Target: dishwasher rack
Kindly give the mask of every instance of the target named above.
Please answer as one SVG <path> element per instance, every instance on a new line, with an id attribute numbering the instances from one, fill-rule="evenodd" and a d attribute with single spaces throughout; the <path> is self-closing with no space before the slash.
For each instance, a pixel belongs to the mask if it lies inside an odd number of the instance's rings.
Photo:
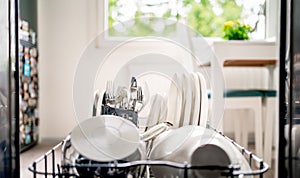
<path id="1" fill-rule="evenodd" d="M 95 169 L 99 167 L 108 168 L 122 169 L 126 169 L 139 166 L 165 166 L 180 169 L 182 169 L 184 174 L 184 178 L 188 178 L 188 171 L 195 170 L 216 170 L 221 171 L 221 177 L 238 177 L 259 175 L 260 178 L 263 178 L 264 173 L 266 173 L 270 166 L 260 158 L 255 155 L 231 139 L 215 129 L 211 128 L 219 134 L 224 137 L 228 140 L 240 150 L 242 154 L 248 161 L 251 171 L 239 171 L 240 165 L 216 166 L 196 166 L 186 163 L 182 164 L 168 161 L 150 160 L 145 160 L 135 161 L 123 163 L 117 163 L 119 162 L 101 164 L 97 163 L 76 164 L 72 165 L 61 165 L 56 159 L 56 153 L 62 146 L 66 140 L 62 141 L 47 152 L 42 155 L 31 164 L 28 169 L 32 172 L 34 178 L 36 178 L 39 174 L 39 177 L 57 177 L 61 178 L 78 177 L 74 174 L 67 172 L 61 171 L 65 168 L 71 168 L 78 167 L 86 169 Z"/>

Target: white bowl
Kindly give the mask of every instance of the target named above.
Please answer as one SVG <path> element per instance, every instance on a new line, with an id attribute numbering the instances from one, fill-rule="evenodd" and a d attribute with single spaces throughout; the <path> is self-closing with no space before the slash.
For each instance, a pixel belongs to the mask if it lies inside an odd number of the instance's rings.
<path id="1" fill-rule="evenodd" d="M 79 177 L 91 177 L 100 175 L 105 177 L 109 172 L 109 168 L 103 167 L 89 167 L 88 164 L 95 166 L 95 164 L 107 164 L 116 161 L 121 163 L 146 159 L 146 146 L 145 142 L 139 139 L 139 135 L 137 133 L 135 125 L 131 122 L 120 117 L 114 116 L 103 115 L 97 117 L 91 118 L 79 124 L 65 140 L 64 144 L 62 146 L 62 165 L 66 167 L 62 169 L 64 172 L 77 175 Z M 120 170 L 115 169 L 113 173 L 120 176 L 126 174 L 129 168 L 119 169 Z M 135 167 L 131 167 L 129 171 L 134 172 L 138 170 L 139 166 Z M 112 130 L 118 129 L 118 135 L 115 131 L 110 131 Z M 99 128 L 103 131 L 98 132 Z M 99 143 L 107 143 L 103 145 Z M 90 134 L 95 132 L 97 134 Z"/>
<path id="2" fill-rule="evenodd" d="M 107 162 L 117 160 L 121 160 L 126 158 L 134 153 L 138 149 L 140 142 L 140 138 L 137 127 L 130 121 L 125 119 L 121 117 L 110 115 L 102 115 L 96 117 L 90 118 L 84 121 L 72 130 L 71 137 L 71 141 L 72 145 L 75 149 L 77 151 L 86 158 L 96 161 L 103 162 Z"/>
<path id="3" fill-rule="evenodd" d="M 68 173 L 72 175 L 76 175 L 78 177 L 92 177 L 100 174 L 104 176 L 108 174 L 109 170 L 108 168 L 94 167 L 97 164 L 108 164 L 108 162 L 97 162 L 93 160 L 87 159 L 81 156 L 72 146 L 70 140 L 70 134 L 62 146 L 62 170 L 64 173 Z M 146 147 L 145 142 L 141 141 L 137 150 L 131 155 L 122 160 L 115 160 L 121 163 L 126 162 L 146 159 L 145 155 L 146 149 Z M 123 169 L 115 170 L 115 173 L 119 175 L 124 175 L 127 169 L 127 172 L 129 168 L 125 168 Z M 139 166 L 135 167 L 131 167 L 130 170 L 133 173 L 138 170 Z M 92 164 L 92 167 L 89 167 L 88 164 Z"/>
<path id="4" fill-rule="evenodd" d="M 225 138 L 214 131 L 203 127 L 197 126 L 185 126 L 183 127 L 166 132 L 155 139 L 153 145 L 150 155 L 150 159 L 155 160 L 163 160 L 170 161 L 178 163 L 188 163 L 195 166 L 227 166 L 231 164 L 236 164 L 241 166 L 241 170 L 251 170 L 247 162 L 243 156 L 235 146 Z M 162 167 L 154 166 L 152 167 L 154 175 L 161 177 L 170 177 L 175 176 L 183 177 L 184 173 L 182 169 L 178 169 L 167 167 Z M 220 171 L 188 171 L 188 177 L 220 177 Z"/>

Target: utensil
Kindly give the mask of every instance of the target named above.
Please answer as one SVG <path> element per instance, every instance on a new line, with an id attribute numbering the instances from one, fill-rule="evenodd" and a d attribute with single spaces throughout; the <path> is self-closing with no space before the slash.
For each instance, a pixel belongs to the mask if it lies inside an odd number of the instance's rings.
<path id="1" fill-rule="evenodd" d="M 169 129 L 169 127 L 171 123 L 168 123 L 166 120 L 167 107 L 166 106 L 166 98 L 158 94 L 157 93 L 154 97 L 151 107 L 149 116 L 147 122 L 147 127 L 144 133 L 141 134 L 141 139 L 145 141 L 148 141 L 154 138 L 163 132 Z"/>
<path id="2" fill-rule="evenodd" d="M 119 105 L 117 106 L 118 108 L 127 109 L 128 107 L 128 97 L 127 88 L 125 87 L 118 86 L 116 93 L 114 99 L 115 97 L 115 104 Z"/>
<path id="3" fill-rule="evenodd" d="M 158 124 L 152 127 L 143 133 L 141 135 L 141 139 L 144 141 L 148 141 L 156 137 L 165 131 L 168 130 L 169 127 L 168 126 L 166 123 L 162 123 Z"/>
<path id="4" fill-rule="evenodd" d="M 97 110 L 99 99 L 99 91 L 95 91 L 94 97 L 93 108 L 92 112 L 92 116 L 96 116 L 97 114 Z"/>

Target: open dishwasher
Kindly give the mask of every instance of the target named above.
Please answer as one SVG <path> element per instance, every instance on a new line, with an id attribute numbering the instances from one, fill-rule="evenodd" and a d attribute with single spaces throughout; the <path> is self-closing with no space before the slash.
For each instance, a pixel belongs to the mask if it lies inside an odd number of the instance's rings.
<path id="1" fill-rule="evenodd" d="M 73 98 L 77 125 L 65 139 L 35 161 L 29 168 L 34 177 L 113 177 L 120 177 L 124 178 L 135 177 L 145 178 L 152 177 L 238 177 L 259 175 L 261 178 L 268 169 L 268 165 L 261 159 L 220 132 L 218 130 L 221 124 L 224 105 L 223 94 L 224 83 L 222 73 L 216 57 L 210 47 L 203 38 L 197 37 L 189 28 L 182 24 L 177 24 L 182 33 L 188 36 L 171 37 L 151 36 L 127 39 L 123 41 L 105 41 L 105 33 L 99 35 L 85 50 L 78 64 L 74 79 Z M 161 24 L 175 23 L 164 20 L 159 20 Z M 101 46 L 97 46 L 99 39 L 104 40 Z"/>

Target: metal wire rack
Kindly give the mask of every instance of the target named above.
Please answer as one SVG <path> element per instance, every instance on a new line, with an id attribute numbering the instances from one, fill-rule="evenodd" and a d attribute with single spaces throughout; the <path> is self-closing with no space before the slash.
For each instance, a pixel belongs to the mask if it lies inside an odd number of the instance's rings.
<path id="1" fill-rule="evenodd" d="M 67 169 L 79 168 L 87 170 L 94 170 L 100 167 L 103 168 L 109 168 L 123 170 L 121 169 L 127 170 L 133 167 L 144 166 L 164 166 L 172 168 L 181 169 L 183 172 L 184 178 L 188 178 L 188 172 L 194 170 L 198 170 L 219 171 L 221 177 L 236 177 L 253 176 L 257 175 L 262 178 L 264 174 L 269 168 L 268 164 L 258 157 L 231 139 L 215 129 L 211 128 L 229 141 L 240 150 L 242 154 L 248 161 L 251 171 L 241 171 L 239 165 L 217 166 L 210 165 L 208 166 L 197 166 L 186 163 L 177 163 L 168 161 L 150 160 L 142 160 L 130 162 L 121 163 L 117 162 L 101 164 L 93 162 L 83 163 L 78 163 L 67 165 L 62 165 L 58 160 L 57 156 L 61 147 L 66 141 L 65 139 L 51 149 L 38 158 L 30 165 L 28 169 L 32 172 L 34 178 L 38 177 L 57 177 L 61 178 L 78 177 L 78 175 L 67 172 L 62 170 Z M 146 176 L 139 176 L 143 178 Z"/>

